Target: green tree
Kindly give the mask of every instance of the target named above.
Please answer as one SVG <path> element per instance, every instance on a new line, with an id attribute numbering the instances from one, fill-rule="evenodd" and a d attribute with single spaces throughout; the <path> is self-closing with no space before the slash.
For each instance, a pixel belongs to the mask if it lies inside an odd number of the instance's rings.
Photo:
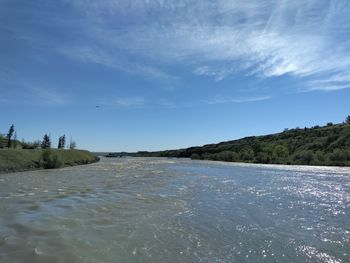
<path id="1" fill-rule="evenodd" d="M 73 150 L 74 149 L 76 148 L 76 142 L 72 140 L 72 137 L 70 140 L 69 149 Z"/>
<path id="2" fill-rule="evenodd" d="M 12 137 L 15 131 L 14 125 L 13 124 L 11 125 L 6 137 L 7 139 L 7 147 L 9 148 L 11 147 Z"/>
<path id="3" fill-rule="evenodd" d="M 319 150 L 319 151 L 316 152 L 316 157 L 318 161 L 320 164 L 324 164 L 326 160 L 325 154 L 324 152 Z"/>
<path id="4" fill-rule="evenodd" d="M 254 151 L 251 146 L 246 146 L 239 152 L 240 158 L 240 159 L 245 161 L 252 160 L 253 160 L 254 156 L 255 156 Z"/>
<path id="5" fill-rule="evenodd" d="M 59 136 L 58 149 L 64 149 L 65 147 L 65 135 L 64 135 L 60 137 Z"/>
<path id="6" fill-rule="evenodd" d="M 296 156 L 294 158 L 295 162 L 296 160 L 298 164 L 308 164 L 306 165 L 312 164 L 312 163 L 314 160 L 314 153 L 310 150 L 305 150 L 296 154 Z"/>
<path id="7" fill-rule="evenodd" d="M 284 159 L 288 157 L 289 153 L 288 148 L 282 145 L 278 145 L 274 147 L 273 154 L 274 159 Z"/>
<path id="8" fill-rule="evenodd" d="M 15 131 L 13 139 L 13 147 L 16 148 L 17 148 L 17 134 Z"/>
<path id="9" fill-rule="evenodd" d="M 60 149 L 61 149 L 62 145 L 61 147 L 61 137 L 59 137 L 58 145 L 57 148 Z"/>
<path id="10" fill-rule="evenodd" d="M 193 153 L 190 158 L 194 160 L 199 160 L 200 158 L 200 157 L 197 153 Z"/>
<path id="11" fill-rule="evenodd" d="M 65 147 L 66 142 L 65 137 L 65 136 L 64 134 L 61 138 L 61 149 L 64 149 Z"/>
<path id="12" fill-rule="evenodd" d="M 345 123 L 350 124 L 350 115 L 348 115 L 345 119 Z"/>
<path id="13" fill-rule="evenodd" d="M 266 152 L 258 152 L 256 157 L 255 161 L 259 163 L 270 163 L 271 159 L 269 154 Z"/>
<path id="14" fill-rule="evenodd" d="M 41 144 L 41 148 L 43 149 L 47 149 L 51 148 L 51 142 L 50 138 L 46 133 L 43 138 L 43 140 Z"/>
<path id="15" fill-rule="evenodd" d="M 223 152 L 219 152 L 218 155 L 218 160 L 223 161 L 229 162 L 233 161 L 233 152 L 231 151 L 221 151 Z"/>
<path id="16" fill-rule="evenodd" d="M 345 163 L 348 158 L 348 154 L 346 150 L 340 149 L 335 149 L 329 156 L 330 161 L 337 165 L 345 165 Z"/>

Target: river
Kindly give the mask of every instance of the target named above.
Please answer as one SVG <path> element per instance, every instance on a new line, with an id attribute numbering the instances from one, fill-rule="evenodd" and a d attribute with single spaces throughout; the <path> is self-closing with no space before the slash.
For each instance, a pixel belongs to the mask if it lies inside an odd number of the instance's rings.
<path id="1" fill-rule="evenodd" d="M 102 158 L 99 163 L 55 170 L 46 170 L 0 175 L 0 262 L 153 262 L 346 262 L 350 262 L 350 168 L 239 164 L 181 159 L 143 158 Z"/>

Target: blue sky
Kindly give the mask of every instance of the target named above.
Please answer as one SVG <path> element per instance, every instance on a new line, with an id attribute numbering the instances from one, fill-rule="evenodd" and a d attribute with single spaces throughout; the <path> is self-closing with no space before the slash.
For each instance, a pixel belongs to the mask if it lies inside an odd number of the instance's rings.
<path id="1" fill-rule="evenodd" d="M 223 141 L 251 135 L 260 135 L 281 131 L 285 128 L 310 126 L 330 122 L 340 122 L 349 114 L 350 84 L 350 3 L 346 0 L 329 1 L 309 0 L 278 1 L 262 0 L 179 0 L 175 1 L 159 0 L 55 0 L 35 1 L 1 0 L 0 5 L 0 109 L 1 113 L 0 130 L 4 134 L 14 122 L 19 137 L 28 140 L 41 139 L 45 133 L 50 133 L 55 145 L 59 135 L 66 134 L 77 142 L 78 147 L 98 151 L 126 151 L 170 149 Z"/>

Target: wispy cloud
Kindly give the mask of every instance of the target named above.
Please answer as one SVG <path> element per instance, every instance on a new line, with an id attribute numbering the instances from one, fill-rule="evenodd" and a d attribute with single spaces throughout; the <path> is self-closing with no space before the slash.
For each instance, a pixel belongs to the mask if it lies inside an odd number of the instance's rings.
<path id="1" fill-rule="evenodd" d="M 6 89 L 1 90 L 1 98 L 0 103 L 16 105 L 18 104 L 23 105 L 33 105 L 31 104 L 42 106 L 42 105 L 49 106 L 62 106 L 70 104 L 72 101 L 73 95 L 65 89 L 49 86 L 51 85 L 46 85 L 40 82 L 33 81 L 29 79 L 23 79 L 16 77 L 16 74 L 10 73 L 8 79 L 0 79 L 0 81 L 3 87 L 6 87 Z"/>
<path id="2" fill-rule="evenodd" d="M 289 75 L 294 77 L 304 84 L 304 90 L 335 90 L 350 87 L 350 79 L 346 76 L 350 75 L 350 42 L 346 36 L 350 34 L 350 3 L 346 0 L 332 0 L 328 1 L 310 0 L 306 2 L 302 0 L 287 1 L 259 0 L 246 1 L 210 0 L 187 0 L 169 1 L 127 0 L 123 1 L 107 0 L 60 0 L 73 12 L 71 17 L 67 16 L 64 21 L 58 21 L 57 16 L 52 22 L 58 27 L 68 28 L 72 31 L 70 36 L 53 44 L 58 52 L 71 59 L 99 64 L 117 70 L 163 80 L 174 80 L 176 74 L 172 72 L 171 66 L 180 66 L 196 75 L 210 77 L 218 81 L 242 73 L 264 79 Z M 73 20 L 75 27 L 71 30 L 69 18 Z M 343 77 L 341 81 L 333 80 Z"/>
<path id="3" fill-rule="evenodd" d="M 30 97 L 34 97 L 36 102 L 40 105 L 45 105 L 60 106 L 67 105 L 70 101 L 68 97 L 64 94 L 55 90 L 49 88 L 37 87 L 28 87 L 27 89 L 29 92 Z"/>
<path id="4" fill-rule="evenodd" d="M 217 104 L 236 103 L 240 103 L 253 102 L 262 101 L 271 99 L 271 96 L 250 97 L 248 97 L 243 98 L 243 97 L 238 98 L 220 95 L 217 95 L 217 96 L 209 100 L 203 101 L 207 104 L 213 104 L 211 105 Z"/>
<path id="5" fill-rule="evenodd" d="M 64 55 L 72 59 L 99 64 L 107 67 L 132 74 L 145 76 L 146 77 L 161 79 L 166 80 L 176 79 L 175 77 L 163 71 L 158 68 L 153 66 L 135 62 L 130 62 L 124 55 L 116 54 L 112 51 L 99 47 L 93 47 L 87 45 L 83 46 L 77 47 L 72 47 L 58 48 L 58 51 Z"/>
<path id="6" fill-rule="evenodd" d="M 127 108 L 137 108 L 141 107 L 145 105 L 146 101 L 144 98 L 140 97 L 121 97 L 123 98 L 118 98 L 116 101 L 116 105 L 120 107 Z"/>

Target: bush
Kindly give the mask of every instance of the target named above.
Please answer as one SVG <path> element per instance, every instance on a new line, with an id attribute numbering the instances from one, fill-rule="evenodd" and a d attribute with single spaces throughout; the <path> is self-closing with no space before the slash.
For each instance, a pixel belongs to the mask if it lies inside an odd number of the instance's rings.
<path id="1" fill-rule="evenodd" d="M 37 141 L 35 142 L 28 142 L 22 141 L 21 144 L 23 149 L 35 149 L 39 148 L 40 144 L 41 143 Z"/>
<path id="2" fill-rule="evenodd" d="M 265 152 L 258 152 L 258 153 L 255 159 L 255 162 L 259 163 L 263 163 L 267 164 L 270 163 L 271 159 L 269 154 Z"/>
<path id="3" fill-rule="evenodd" d="M 197 153 L 193 153 L 190 158 L 194 160 L 199 160 L 200 158 L 200 157 Z"/>
<path id="4" fill-rule="evenodd" d="M 223 161 L 229 162 L 233 161 L 234 158 L 233 153 L 232 151 L 221 151 L 223 152 L 219 152 L 218 155 L 218 160 Z"/>
<path id="5" fill-rule="evenodd" d="M 239 155 L 240 155 L 240 159 L 246 161 L 253 160 L 254 158 L 254 154 L 255 156 L 253 149 L 249 146 L 244 147 L 240 152 Z"/>
<path id="6" fill-rule="evenodd" d="M 341 164 L 346 163 L 344 162 L 348 159 L 348 155 L 347 151 L 339 149 L 337 149 L 333 151 L 329 156 L 330 161 Z"/>
<path id="7" fill-rule="evenodd" d="M 302 151 L 294 156 L 294 160 L 298 163 L 296 164 L 306 164 L 308 165 L 313 163 L 314 161 L 314 153 L 312 151 L 308 150 L 304 151 Z"/>
<path id="8" fill-rule="evenodd" d="M 47 149 L 43 151 L 41 161 L 41 166 L 46 169 L 59 168 L 63 165 L 63 163 L 61 159 L 56 155 L 58 154 L 53 154 L 51 150 L 49 149 Z"/>
<path id="9" fill-rule="evenodd" d="M 274 147 L 274 149 L 273 154 L 275 158 L 286 158 L 290 155 L 289 154 L 288 148 L 282 145 L 278 145 Z"/>

